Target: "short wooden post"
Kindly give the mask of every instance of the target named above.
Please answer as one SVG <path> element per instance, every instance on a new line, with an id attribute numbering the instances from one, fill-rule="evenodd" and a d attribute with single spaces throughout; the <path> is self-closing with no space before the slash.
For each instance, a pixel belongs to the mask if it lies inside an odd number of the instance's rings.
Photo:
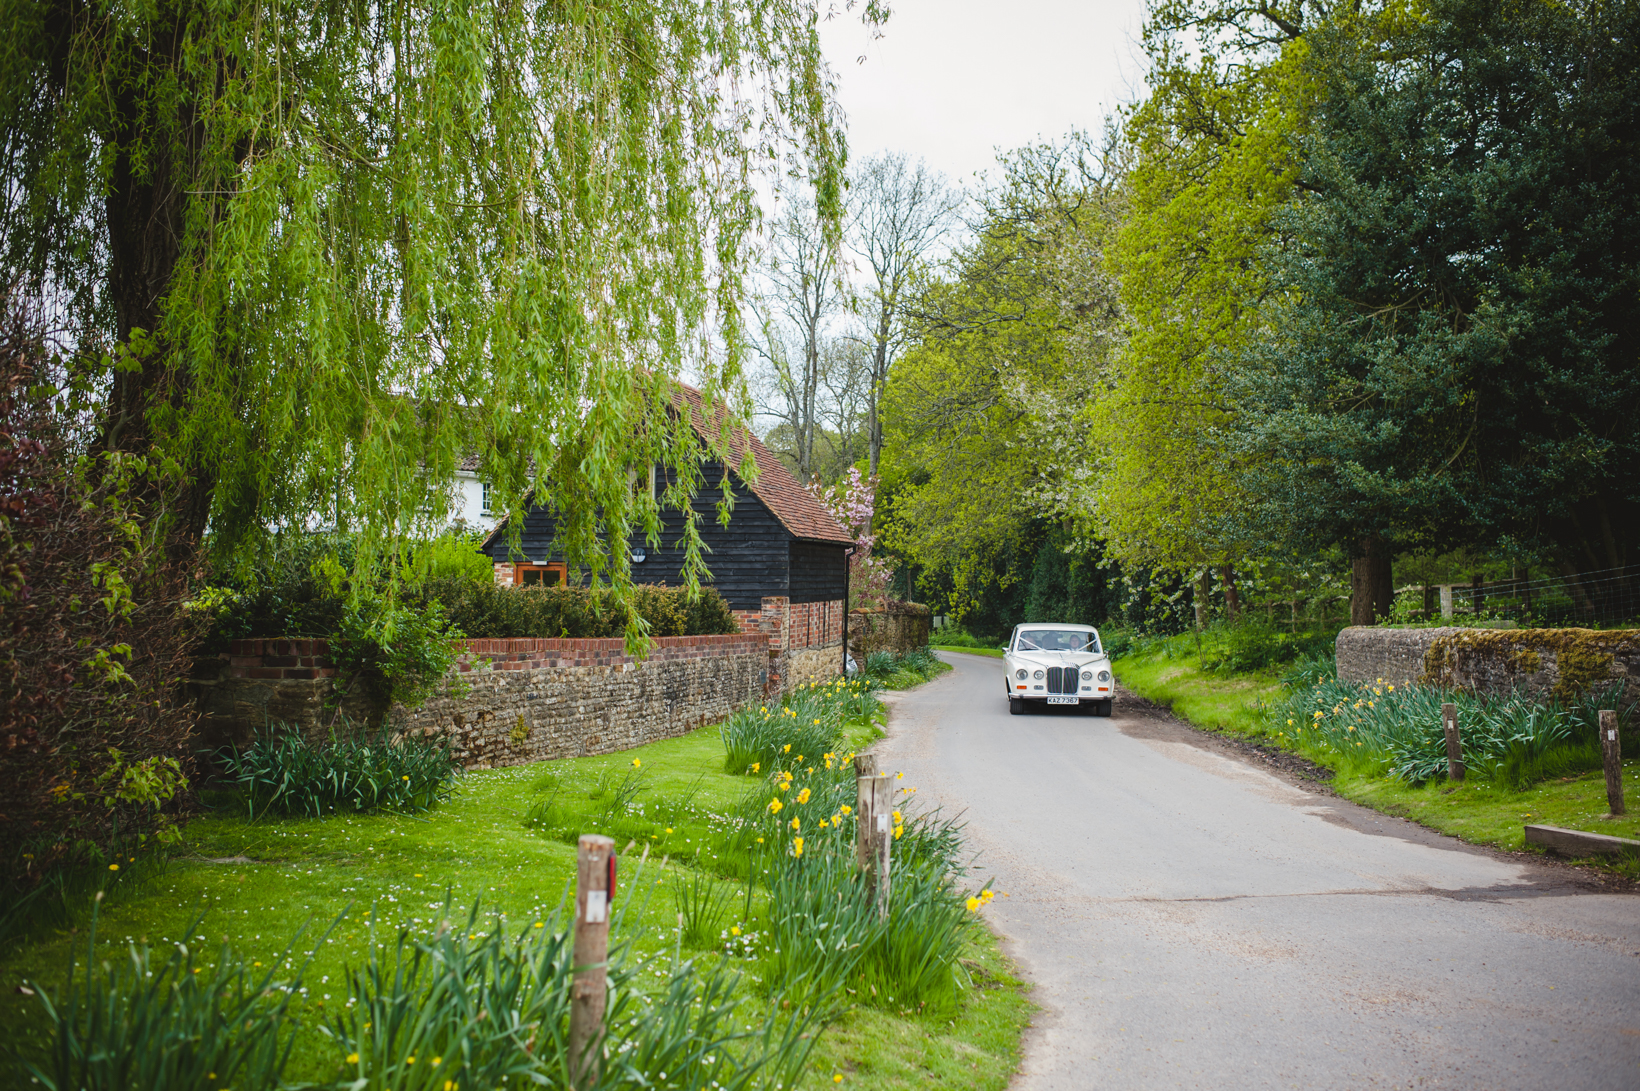
<path id="1" fill-rule="evenodd" d="M 599 1083 L 607 990 L 607 957 L 609 928 L 615 884 L 616 862 L 612 838 L 600 835 L 583 835 L 579 838 L 574 949 L 574 972 L 572 988 L 569 1044 L 571 1085 L 575 1088 L 591 1087 Z"/>
<path id="2" fill-rule="evenodd" d="M 892 827 L 893 793 L 892 780 L 880 776 L 877 780 L 877 797 L 874 810 L 875 849 L 873 863 L 876 870 L 876 881 L 874 885 L 874 895 L 880 918 L 887 920 L 889 914 L 891 887 L 891 848 L 893 841 Z"/>
<path id="3" fill-rule="evenodd" d="M 1442 716 L 1447 750 L 1449 781 L 1464 781 L 1465 773 L 1461 740 L 1455 706 L 1453 703 L 1443 703 L 1442 708 Z"/>
<path id="4" fill-rule="evenodd" d="M 872 754 L 857 754 L 854 759 L 857 782 L 857 795 L 855 808 L 856 828 L 856 848 L 857 870 L 863 874 L 869 889 L 874 889 L 876 876 L 874 835 L 875 827 L 874 819 L 877 781 L 876 757 Z"/>
<path id="5" fill-rule="evenodd" d="M 1625 809 L 1620 747 L 1620 736 L 1615 710 L 1600 710 L 1599 715 L 1599 725 L 1610 814 L 1614 816 L 1621 816 L 1626 813 Z"/>

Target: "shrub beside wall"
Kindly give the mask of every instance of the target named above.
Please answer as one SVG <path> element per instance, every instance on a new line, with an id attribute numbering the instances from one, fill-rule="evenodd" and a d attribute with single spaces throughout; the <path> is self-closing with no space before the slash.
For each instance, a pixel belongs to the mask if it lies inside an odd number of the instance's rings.
<path id="1" fill-rule="evenodd" d="M 173 557 L 190 553 L 186 544 L 169 540 L 137 514 L 167 488 L 164 479 L 138 458 L 80 455 L 51 403 L 35 389 L 45 354 L 25 329 L 15 323 L 0 330 L 0 914 L 53 870 L 72 864 L 94 866 L 105 881 L 116 857 L 121 864 L 155 837 L 166 837 L 191 764 L 194 712 L 172 683 L 185 674 L 195 636 L 182 607 L 187 588 L 185 567 Z"/>

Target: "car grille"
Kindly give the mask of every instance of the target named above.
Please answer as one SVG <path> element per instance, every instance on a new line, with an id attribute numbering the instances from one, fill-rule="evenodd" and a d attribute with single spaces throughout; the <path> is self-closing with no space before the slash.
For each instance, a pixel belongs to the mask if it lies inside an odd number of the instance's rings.
<path id="1" fill-rule="evenodd" d="M 1050 667 L 1047 671 L 1047 692 L 1055 694 L 1075 694 L 1077 690 L 1077 682 L 1080 668 L 1074 667 Z"/>

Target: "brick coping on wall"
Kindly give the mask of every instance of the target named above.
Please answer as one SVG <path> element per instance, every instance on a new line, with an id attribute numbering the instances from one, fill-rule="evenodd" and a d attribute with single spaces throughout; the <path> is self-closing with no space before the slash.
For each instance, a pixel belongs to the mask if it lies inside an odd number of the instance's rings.
<path id="1" fill-rule="evenodd" d="M 466 652 L 458 660 L 457 669 L 466 672 L 488 665 L 496 671 L 514 671 L 548 667 L 608 666 L 641 663 L 637 658 L 626 653 L 622 638 L 512 638 L 462 640 Z M 226 661 L 225 677 L 233 678 L 302 680 L 336 676 L 337 670 L 329 655 L 329 641 L 322 638 L 248 638 L 233 640 L 220 658 Z M 764 635 L 736 634 L 655 638 L 648 661 L 671 661 L 747 654 L 766 655 L 770 644 Z"/>

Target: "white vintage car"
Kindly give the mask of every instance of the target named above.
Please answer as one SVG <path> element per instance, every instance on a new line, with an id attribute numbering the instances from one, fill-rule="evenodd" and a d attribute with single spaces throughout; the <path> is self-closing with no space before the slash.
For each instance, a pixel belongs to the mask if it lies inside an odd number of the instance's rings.
<path id="1" fill-rule="evenodd" d="M 1010 714 L 1018 715 L 1040 704 L 1077 706 L 1095 715 L 1111 716 L 1114 689 L 1109 660 L 1101 648 L 1097 631 L 1092 626 L 1054 623 L 1031 623 L 1015 626 L 1004 657 Z"/>

